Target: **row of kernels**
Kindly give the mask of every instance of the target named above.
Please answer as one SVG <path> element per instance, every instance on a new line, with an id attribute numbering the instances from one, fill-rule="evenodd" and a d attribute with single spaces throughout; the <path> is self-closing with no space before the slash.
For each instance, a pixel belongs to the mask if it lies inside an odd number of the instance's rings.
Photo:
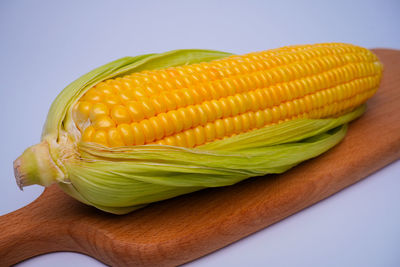
<path id="1" fill-rule="evenodd" d="M 361 93 L 352 96 L 341 101 L 336 101 L 327 105 L 315 109 L 309 110 L 311 111 L 305 114 L 307 118 L 318 119 L 316 118 L 334 117 L 338 116 L 346 112 L 350 111 L 364 102 L 375 94 L 377 87 L 375 87 Z"/>
<path id="2" fill-rule="evenodd" d="M 184 88 L 198 83 L 212 81 L 220 78 L 218 70 L 214 67 L 206 65 L 202 63 L 203 64 L 195 64 L 183 67 L 169 68 L 163 70 L 151 71 L 147 71 L 139 74 L 135 73 L 128 76 L 131 80 L 132 79 L 142 87 L 143 87 L 147 95 L 151 95 L 167 90 L 172 90 L 180 88 Z"/>
<path id="3" fill-rule="evenodd" d="M 147 144 L 157 140 L 159 144 L 173 145 L 189 147 L 193 147 L 199 145 L 234 134 L 240 134 L 256 128 L 260 128 L 266 125 L 286 119 L 303 113 L 304 117 L 316 118 L 328 116 L 339 112 L 352 106 L 356 106 L 363 102 L 373 94 L 376 87 L 361 93 L 354 92 L 356 94 L 342 101 L 335 99 L 331 99 L 323 104 L 318 96 L 311 98 L 311 104 L 304 110 L 299 109 L 295 110 L 298 105 L 287 102 L 275 107 L 255 112 L 248 112 L 236 116 L 221 119 L 190 129 L 186 129 L 182 125 L 182 131 L 176 134 L 160 140 L 163 135 L 163 128 L 161 124 L 154 120 L 146 120 L 140 123 L 122 124 L 115 128 L 103 129 L 97 130 L 92 126 L 87 127 L 82 136 L 82 140 L 86 142 L 93 142 L 112 147 L 119 146 L 126 146 Z M 306 99 L 302 104 L 306 106 L 308 101 Z"/>
<path id="4" fill-rule="evenodd" d="M 206 100 L 217 99 L 231 95 L 237 92 L 246 91 L 252 91 L 267 84 L 269 80 L 274 79 L 278 87 L 285 83 L 278 84 L 284 80 L 290 79 L 279 79 L 279 72 L 272 71 L 264 75 L 261 73 L 252 77 L 237 77 L 214 82 L 206 85 L 202 85 L 195 88 L 164 92 L 160 95 L 151 99 L 147 104 L 143 98 L 143 104 L 148 106 L 148 112 L 138 117 L 138 120 L 152 117 L 154 113 L 151 108 L 153 106 L 156 114 L 164 112 L 178 108 L 200 103 Z M 355 64 L 350 64 L 311 76 L 307 76 L 294 83 L 303 83 L 306 90 L 305 94 L 314 91 L 313 85 L 317 82 L 322 82 L 317 88 L 321 88 L 347 81 L 355 77 L 365 76 L 374 73 L 374 63 L 360 63 L 361 67 Z M 292 94 L 283 94 L 284 97 Z M 242 88 L 252 88 L 244 90 Z M 262 81 L 260 82 L 252 82 L 254 81 Z"/>
<path id="5" fill-rule="evenodd" d="M 160 144 L 176 146 L 192 147 L 204 144 L 205 143 L 213 141 L 217 139 L 221 139 L 226 136 L 230 136 L 234 134 L 238 134 L 246 132 L 256 127 L 256 120 L 255 116 L 253 112 L 243 114 L 236 116 L 217 120 L 212 123 L 208 123 L 203 126 L 198 126 L 196 127 L 165 138 L 156 143 Z"/>
<path id="6" fill-rule="evenodd" d="M 102 125 L 104 126 L 98 126 L 101 128 L 110 127 L 116 123 L 118 124 L 123 123 L 127 123 L 131 121 L 131 117 L 128 110 L 125 106 L 119 105 L 114 105 L 110 109 L 108 105 L 101 103 L 93 103 L 85 101 L 80 101 L 75 107 L 73 113 L 74 119 L 80 129 L 82 123 L 85 123 L 90 118 L 91 124 Z M 112 125 L 110 126 L 105 126 L 106 125 Z"/>
<path id="7" fill-rule="evenodd" d="M 284 103 L 278 106 L 255 112 L 249 112 L 236 116 L 222 119 L 228 121 L 232 118 L 237 118 L 233 121 L 237 122 L 241 115 L 250 116 L 250 121 L 255 122 L 249 126 L 258 128 L 267 123 L 276 122 L 285 118 L 294 116 L 298 114 L 306 113 L 312 110 L 318 109 L 321 107 L 327 106 L 340 100 L 341 95 L 336 92 L 344 88 L 332 88 L 319 92 L 318 92 L 303 99 L 297 99 L 293 101 Z M 368 86 L 373 86 L 371 88 L 377 87 L 378 79 L 369 77 L 360 81 L 356 79 L 351 87 L 359 89 L 349 90 L 353 94 L 345 97 L 356 97 Z M 344 105 L 350 105 L 352 101 L 347 101 Z M 211 123 L 207 123 L 208 126 Z M 212 126 L 209 126 L 212 130 Z M 244 129 L 248 129 L 245 126 Z"/>
<path id="8" fill-rule="evenodd" d="M 296 52 L 301 56 L 296 58 L 290 53 L 281 53 L 261 52 L 253 53 L 248 55 L 231 57 L 224 59 L 213 61 L 209 63 L 194 64 L 192 65 L 173 68 L 168 68 L 164 70 L 150 71 L 132 74 L 128 76 L 135 80 L 135 84 L 143 86 L 145 84 L 156 84 L 159 88 L 154 90 L 149 87 L 145 87 L 151 90 L 150 94 L 164 90 L 172 90 L 178 88 L 186 87 L 201 82 L 207 82 L 244 73 L 249 73 L 274 67 L 280 66 L 302 60 L 328 56 L 337 57 L 337 50 L 340 48 L 332 47 L 322 47 L 318 49 L 310 47 L 310 49 Z M 329 58 L 325 60 L 329 66 Z M 350 50 L 353 53 L 357 51 Z M 165 87 L 161 86 L 165 83 Z"/>
<path id="9" fill-rule="evenodd" d="M 156 142 L 157 144 L 187 147 L 193 147 L 217 140 L 223 139 L 238 134 L 246 132 L 279 122 L 286 121 L 297 118 L 321 118 L 338 114 L 342 111 L 359 105 L 372 96 L 376 92 L 376 87 L 356 95 L 342 101 L 335 101 L 321 107 L 315 106 L 305 112 L 297 114 L 289 109 L 286 103 L 279 106 L 256 112 L 250 112 L 233 117 L 217 120 L 212 123 L 208 123 L 204 126 L 200 126 L 165 138 Z"/>

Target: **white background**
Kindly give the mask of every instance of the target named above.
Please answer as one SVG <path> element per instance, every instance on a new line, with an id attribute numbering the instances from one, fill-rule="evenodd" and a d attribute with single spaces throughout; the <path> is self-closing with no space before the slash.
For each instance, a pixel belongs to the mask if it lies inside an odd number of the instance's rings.
<path id="1" fill-rule="evenodd" d="M 30 186 L 20 193 L 13 179 L 12 161 L 27 147 L 39 141 L 42 126 L 51 102 L 65 86 L 81 75 L 98 66 L 120 57 L 183 48 L 201 48 L 221 50 L 236 53 L 243 53 L 279 47 L 284 45 L 323 42 L 348 42 L 370 48 L 377 47 L 400 48 L 400 1 L 348 1 L 342 0 L 328 1 L 99 1 L 2 1 L 0 5 L 0 139 L 2 143 L 0 153 L 0 216 L 26 205 L 39 196 L 43 189 L 38 186 Z M 188 266 L 392 266 L 400 266 L 400 193 L 400 160 L 359 183 L 289 218 L 201 259 L 191 262 Z M 17 266 L 103 266 L 101 262 L 84 255 L 60 252 L 44 255 L 22 262 Z"/>

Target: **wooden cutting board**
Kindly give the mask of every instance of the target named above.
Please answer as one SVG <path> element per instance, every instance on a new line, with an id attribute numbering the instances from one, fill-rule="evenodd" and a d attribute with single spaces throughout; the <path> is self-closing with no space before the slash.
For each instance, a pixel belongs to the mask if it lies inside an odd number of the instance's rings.
<path id="1" fill-rule="evenodd" d="M 343 142 L 323 155 L 300 165 L 284 174 L 253 178 L 235 185 L 223 188 L 209 189 L 153 204 L 127 215 L 119 216 L 104 213 L 76 201 L 65 194 L 55 185 L 47 188 L 39 198 L 29 205 L 14 212 L 0 217 L 0 266 L 7 266 L 37 255 L 57 251 L 74 251 L 89 255 L 107 264 L 115 266 L 142 266 L 147 265 L 168 266 L 181 264 L 203 256 L 268 226 L 321 200 L 351 185 L 400 157 L 400 51 L 383 49 L 374 50 L 383 62 L 385 67 L 383 81 L 378 93 L 368 102 L 367 112 L 359 119 L 351 124 L 348 133 Z"/>

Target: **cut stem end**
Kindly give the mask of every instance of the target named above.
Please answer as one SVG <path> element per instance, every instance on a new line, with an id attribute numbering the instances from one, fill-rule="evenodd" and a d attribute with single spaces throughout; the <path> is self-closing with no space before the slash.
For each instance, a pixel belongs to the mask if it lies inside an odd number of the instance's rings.
<path id="1" fill-rule="evenodd" d="M 55 163 L 50 154 L 49 145 L 46 141 L 40 143 L 30 147 L 24 151 L 22 155 L 14 161 L 14 173 L 17 185 L 22 190 L 26 186 L 36 184 L 44 186 L 48 186 L 61 179 L 65 176 Z"/>

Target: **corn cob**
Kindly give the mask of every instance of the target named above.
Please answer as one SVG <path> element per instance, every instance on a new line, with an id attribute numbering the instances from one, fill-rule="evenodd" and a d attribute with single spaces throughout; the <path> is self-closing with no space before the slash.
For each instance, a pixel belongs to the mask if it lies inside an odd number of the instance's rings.
<path id="1" fill-rule="evenodd" d="M 380 81 L 381 67 L 375 55 L 363 48 L 342 44 L 286 47 L 279 49 L 248 54 L 243 56 L 234 56 L 210 62 L 152 71 L 144 71 L 118 78 L 104 81 L 91 88 L 74 106 L 73 117 L 82 134 L 82 141 L 93 142 L 109 147 L 140 145 L 153 143 L 165 145 L 192 147 L 256 129 L 282 121 L 300 118 L 322 118 L 336 116 L 361 104 L 374 94 Z"/>
<path id="2" fill-rule="evenodd" d="M 114 214 L 124 214 L 150 203 L 205 188 L 230 185 L 250 177 L 283 172 L 305 160 L 318 156 L 340 142 L 346 133 L 347 123 L 362 115 L 365 101 L 375 93 L 379 85 L 382 73 L 382 65 L 371 51 L 354 45 L 337 43 L 291 46 L 238 56 L 222 52 L 205 50 L 178 50 L 165 53 L 123 58 L 98 68 L 83 76 L 64 89 L 51 106 L 42 135 L 42 142 L 27 149 L 14 163 L 15 177 L 20 188 L 33 184 L 48 186 L 56 182 L 65 192 L 82 202 Z"/>

